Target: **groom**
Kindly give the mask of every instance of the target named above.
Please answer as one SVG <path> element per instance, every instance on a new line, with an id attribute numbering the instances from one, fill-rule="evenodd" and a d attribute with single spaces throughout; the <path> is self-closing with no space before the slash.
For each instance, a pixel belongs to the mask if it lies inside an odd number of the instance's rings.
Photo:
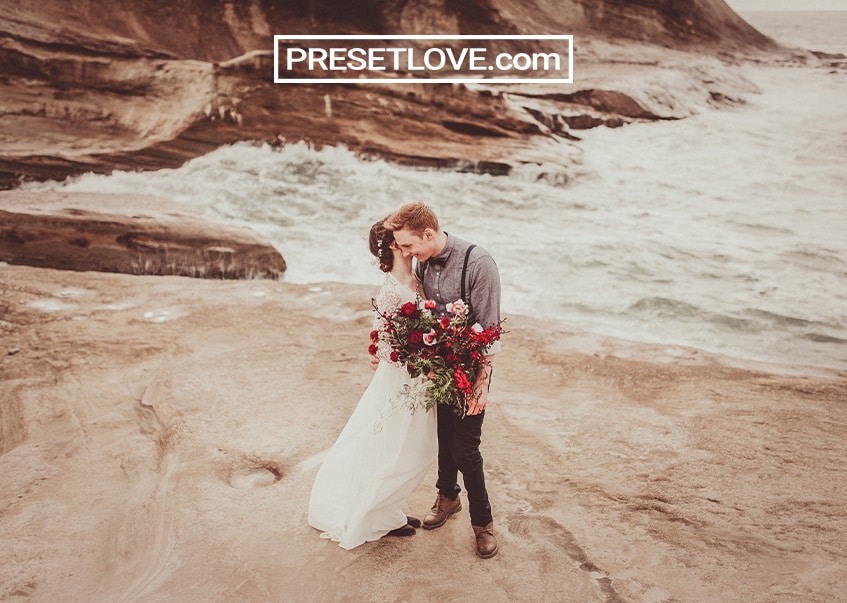
<path id="1" fill-rule="evenodd" d="M 445 305 L 462 298 L 470 308 L 469 324 L 479 323 L 483 328 L 499 324 L 500 296 L 499 271 L 491 255 L 482 248 L 442 231 L 435 213 L 424 202 L 415 202 L 403 206 L 385 221 L 385 229 L 393 231 L 395 241 L 406 257 L 411 255 L 418 259 L 417 274 L 422 283 L 426 298 L 435 301 L 437 315 L 447 314 Z M 451 515 L 461 510 L 457 472 L 461 471 L 467 494 L 471 521 L 476 540 L 476 554 L 483 559 L 493 557 L 498 551 L 483 470 L 483 459 L 479 451 L 482 424 L 487 406 L 493 354 L 500 350 L 498 340 L 488 350 L 474 390 L 480 394 L 468 404 L 466 417 L 458 417 L 448 405 L 437 405 L 438 462 L 437 499 L 422 524 L 426 530 L 442 526 Z"/>

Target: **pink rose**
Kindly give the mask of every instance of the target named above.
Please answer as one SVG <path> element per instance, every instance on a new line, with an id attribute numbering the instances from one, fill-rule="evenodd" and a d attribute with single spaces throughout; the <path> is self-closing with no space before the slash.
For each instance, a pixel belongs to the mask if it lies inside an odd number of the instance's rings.
<path id="1" fill-rule="evenodd" d="M 423 343 L 429 346 L 435 345 L 437 341 L 437 334 L 434 328 L 429 331 L 429 332 L 423 335 Z"/>
<path id="2" fill-rule="evenodd" d="M 424 303 L 424 308 L 427 309 L 433 309 L 437 306 L 434 300 L 425 300 Z"/>
<path id="3" fill-rule="evenodd" d="M 451 313 L 456 316 L 465 316 L 468 310 L 466 305 L 463 300 L 460 299 L 452 303 L 448 303 L 445 308 Z"/>

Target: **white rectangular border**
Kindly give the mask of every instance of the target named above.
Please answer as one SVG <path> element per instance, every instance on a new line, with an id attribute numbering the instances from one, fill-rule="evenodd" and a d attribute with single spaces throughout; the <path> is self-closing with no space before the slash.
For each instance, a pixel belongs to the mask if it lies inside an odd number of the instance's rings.
<path id="1" fill-rule="evenodd" d="M 486 83 L 509 84 L 538 83 L 558 83 L 569 84 L 573 83 L 573 35 L 330 35 L 326 34 L 306 35 L 274 35 L 274 83 L 345 84 L 349 83 L 366 84 L 379 83 L 383 84 L 424 83 L 442 84 L 447 83 Z M 299 78 L 278 78 L 279 40 L 337 40 L 528 40 L 568 40 L 568 78 L 505 78 L 501 77 L 487 78 L 483 76 L 475 78 Z"/>

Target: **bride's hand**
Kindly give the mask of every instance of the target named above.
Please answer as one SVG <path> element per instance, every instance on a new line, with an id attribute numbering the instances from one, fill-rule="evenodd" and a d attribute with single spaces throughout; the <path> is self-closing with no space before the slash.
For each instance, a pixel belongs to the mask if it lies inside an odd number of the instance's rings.
<path id="1" fill-rule="evenodd" d="M 370 362 L 370 366 L 372 370 L 376 370 L 380 362 L 380 359 L 376 356 L 371 356 Z"/>

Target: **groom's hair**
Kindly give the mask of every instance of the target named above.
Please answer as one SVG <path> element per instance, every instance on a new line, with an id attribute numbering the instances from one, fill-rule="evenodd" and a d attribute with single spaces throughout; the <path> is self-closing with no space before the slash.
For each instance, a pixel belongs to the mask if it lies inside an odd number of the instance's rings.
<path id="1" fill-rule="evenodd" d="M 440 228 L 437 216 L 431 208 L 421 200 L 403 205 L 403 206 L 385 220 L 385 228 L 390 231 L 407 230 L 420 237 L 426 228 L 430 228 L 439 233 Z"/>

